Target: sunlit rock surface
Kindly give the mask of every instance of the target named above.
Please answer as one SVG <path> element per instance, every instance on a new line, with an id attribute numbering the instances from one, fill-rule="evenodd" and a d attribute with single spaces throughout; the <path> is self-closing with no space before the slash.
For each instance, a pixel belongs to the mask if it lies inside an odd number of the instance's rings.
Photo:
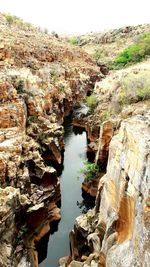
<path id="1" fill-rule="evenodd" d="M 112 139 L 110 146 L 107 169 L 106 174 L 100 179 L 95 209 L 81 216 L 76 219 L 75 227 L 71 234 L 71 255 L 73 260 L 84 261 L 81 266 L 126 266 L 130 267 L 137 266 L 148 266 L 150 261 L 150 225 L 149 221 L 150 215 L 149 201 L 150 181 L 150 111 L 142 115 L 136 116 L 122 122 L 119 132 Z M 85 261 L 83 257 L 87 257 Z"/>

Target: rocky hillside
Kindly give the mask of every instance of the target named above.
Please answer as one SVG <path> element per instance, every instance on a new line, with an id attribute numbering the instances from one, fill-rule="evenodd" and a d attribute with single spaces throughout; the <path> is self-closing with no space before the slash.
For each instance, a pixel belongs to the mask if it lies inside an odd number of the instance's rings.
<path id="1" fill-rule="evenodd" d="M 145 33 L 150 32 L 150 24 L 144 24 L 146 25 L 130 26 L 124 27 L 122 28 L 105 31 L 97 33 L 92 32 L 88 34 L 83 35 L 71 38 L 70 39 L 71 43 L 73 40 L 75 44 L 80 46 L 81 47 L 96 60 L 99 65 L 105 64 L 109 66 L 112 61 L 118 54 L 120 52 L 127 47 L 132 44 L 138 39 L 141 34 Z"/>
<path id="2" fill-rule="evenodd" d="M 1 187 L 0 192 L 0 225 L 1 238 L 0 247 L 0 266 L 38 266 L 37 254 L 35 250 L 36 243 L 50 228 L 50 222 L 60 219 L 60 211 L 56 205 L 60 198 L 59 179 L 54 168 L 46 165 L 43 159 L 48 158 L 61 164 L 61 152 L 64 146 L 63 137 L 63 129 L 62 125 L 64 116 L 85 97 L 88 91 L 92 91 L 95 81 L 100 79 L 100 74 L 99 70 L 95 64 L 87 54 L 79 48 L 75 48 L 58 37 L 53 37 L 34 28 L 32 26 L 13 16 L 0 14 L 0 183 Z"/>

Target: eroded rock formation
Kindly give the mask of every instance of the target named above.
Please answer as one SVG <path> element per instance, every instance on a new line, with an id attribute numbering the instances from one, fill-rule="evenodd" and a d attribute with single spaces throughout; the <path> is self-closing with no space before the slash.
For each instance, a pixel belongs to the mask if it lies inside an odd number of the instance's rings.
<path id="1" fill-rule="evenodd" d="M 149 207 L 150 175 L 150 114 L 148 111 L 147 114 L 135 116 L 123 122 L 118 133 L 111 139 L 107 169 L 106 174 L 100 179 L 95 209 L 88 212 L 88 213 L 77 218 L 74 229 L 71 234 L 71 255 L 73 262 L 68 266 L 114 266 L 125 266 L 129 267 L 134 266 L 148 266 L 150 261 L 150 226 L 149 221 L 150 211 Z M 77 261 L 76 265 L 73 264 Z"/>
<path id="2" fill-rule="evenodd" d="M 55 160 L 60 164 L 62 161 L 61 152 L 64 147 L 62 122 L 64 118 L 86 95 L 87 91 L 93 88 L 95 80 L 99 79 L 99 71 L 97 67 L 87 54 L 80 49 L 73 46 L 65 42 L 60 38 L 56 38 L 43 33 L 34 28 L 27 29 L 25 24 L 19 23 L 14 23 L 10 26 L 5 16 L 0 13 L 0 31 L 1 35 L 0 56 L 0 181 L 1 185 L 0 198 L 5 210 L 5 203 L 3 203 L 3 195 L 7 190 L 8 196 L 14 191 L 13 198 L 16 202 L 9 207 L 9 213 L 8 218 L 12 227 L 12 236 L 7 225 L 3 229 L 1 237 L 1 248 L 8 234 L 7 246 L 10 248 L 6 252 L 7 256 L 1 249 L 1 260 L 2 266 L 15 266 L 38 266 L 37 254 L 35 250 L 36 243 L 44 234 L 50 230 L 50 223 L 55 220 L 60 220 L 60 211 L 57 204 L 60 199 L 60 192 L 59 179 L 54 168 L 45 164 L 44 160 Z M 24 199 L 24 205 L 17 201 L 18 197 Z M 15 243 L 11 240 L 16 236 Z M 4 217 L 1 222 L 3 223 Z"/>

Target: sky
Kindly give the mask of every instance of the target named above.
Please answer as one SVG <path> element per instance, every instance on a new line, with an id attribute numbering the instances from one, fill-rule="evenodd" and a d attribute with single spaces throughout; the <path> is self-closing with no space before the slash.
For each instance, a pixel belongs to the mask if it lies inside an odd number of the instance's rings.
<path id="1" fill-rule="evenodd" d="M 54 31 L 58 33 L 80 34 L 89 32 L 94 31 L 102 31 L 108 29 L 118 28 L 122 26 L 135 25 L 145 23 L 150 23 L 150 11 L 149 13 L 150 0 L 0 0 L 0 12 L 4 13 L 10 13 L 24 19 L 24 20 L 42 28 L 47 28 L 49 32 Z"/>

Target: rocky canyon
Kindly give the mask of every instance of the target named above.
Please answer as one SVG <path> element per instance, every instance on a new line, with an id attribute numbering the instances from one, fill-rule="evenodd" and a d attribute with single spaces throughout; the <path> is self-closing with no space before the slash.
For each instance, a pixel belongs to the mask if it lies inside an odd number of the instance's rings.
<path id="1" fill-rule="evenodd" d="M 150 78 L 150 61 L 148 56 L 139 62 L 119 69 L 111 69 L 109 59 L 115 57 L 118 52 L 115 46 L 119 40 L 122 45 L 120 51 L 125 49 L 124 40 L 127 40 L 127 45 L 131 45 L 137 37 L 150 32 L 150 25 L 125 28 L 99 35 L 81 36 L 78 40 L 78 45 L 72 44 L 70 39 L 44 32 L 13 16 L 11 22 L 7 15 L 0 14 L 0 237 L 0 267 L 35 267 L 39 265 L 37 247 L 39 242 L 51 229 L 52 223 L 61 220 L 61 210 L 59 204 L 61 200 L 60 179 L 57 168 L 63 163 L 63 154 L 65 150 L 64 131 L 64 119 L 84 102 L 88 107 L 88 112 L 79 114 L 73 117 L 72 125 L 84 129 L 88 138 L 87 151 L 93 158 L 94 163 L 98 166 L 98 171 L 90 180 L 85 179 L 81 185 L 83 191 L 90 197 L 95 198 L 95 207 L 76 218 L 73 229 L 69 229 L 70 255 L 65 255 L 59 261 L 58 265 L 62 267 L 75 267 L 79 266 L 88 267 L 126 267 L 148 267 L 150 260 Z M 103 57 L 96 59 L 91 51 L 99 46 L 104 50 L 113 51 L 113 55 L 109 53 Z M 93 96 L 92 106 L 87 99 Z"/>

